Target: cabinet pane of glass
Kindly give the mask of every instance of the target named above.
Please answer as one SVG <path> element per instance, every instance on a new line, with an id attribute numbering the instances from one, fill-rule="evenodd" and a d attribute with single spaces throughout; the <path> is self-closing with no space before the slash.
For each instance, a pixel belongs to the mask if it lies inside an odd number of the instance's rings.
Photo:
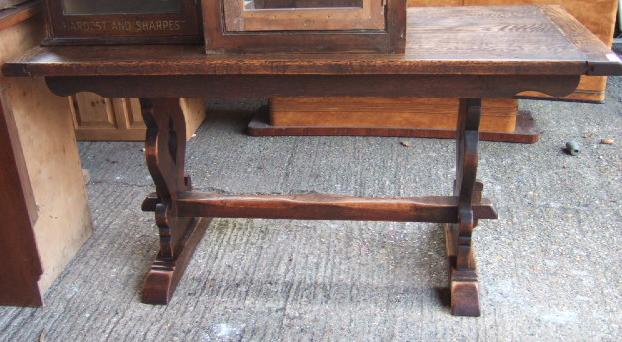
<path id="1" fill-rule="evenodd" d="M 180 13 L 181 10 L 182 0 L 93 0 L 63 0 L 63 10 L 65 15 L 98 15 L 121 14 L 146 14 L 153 13 L 157 14 L 170 13 Z"/>
<path id="2" fill-rule="evenodd" d="M 284 9 L 291 8 L 289 9 L 304 8 L 316 8 L 357 7 L 363 7 L 363 0 L 245 0 L 245 9 Z"/>
<path id="3" fill-rule="evenodd" d="M 384 5 L 383 0 L 223 0 L 226 30 L 231 32 L 276 31 L 328 31 L 351 30 L 381 30 L 385 28 Z"/>

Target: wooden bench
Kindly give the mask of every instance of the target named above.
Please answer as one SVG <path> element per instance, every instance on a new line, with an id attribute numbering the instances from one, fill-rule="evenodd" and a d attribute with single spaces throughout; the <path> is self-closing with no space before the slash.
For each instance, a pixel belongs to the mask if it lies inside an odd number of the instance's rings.
<path id="1" fill-rule="evenodd" d="M 87 90 L 108 97 L 139 97 L 148 131 L 146 139 L 146 160 L 157 190 L 144 200 L 143 210 L 154 211 L 160 234 L 160 251 L 145 281 L 143 300 L 148 303 L 164 304 L 168 302 L 207 224 L 201 217 L 406 221 L 446 223 L 447 256 L 449 260 L 452 314 L 477 317 L 480 313 L 477 274 L 473 253 L 472 234 L 479 220 L 497 218 L 491 201 L 482 198 L 483 183 L 476 181 L 479 152 L 479 128 L 482 98 L 508 98 L 525 91 L 536 91 L 555 96 L 565 96 L 575 91 L 582 75 L 622 75 L 622 62 L 597 38 L 558 6 L 508 6 L 504 7 L 430 8 L 417 10 L 417 17 L 409 20 L 405 55 L 318 54 L 310 55 L 277 54 L 273 55 L 205 55 L 201 46 L 61 47 L 37 48 L 3 66 L 4 74 L 12 76 L 42 76 L 55 94 L 65 97 Z M 190 178 L 184 172 L 185 138 L 185 122 L 177 97 L 203 97 L 221 99 L 268 98 L 276 96 L 445 97 L 460 97 L 456 161 L 456 177 L 453 196 L 439 196 L 412 198 L 362 198 L 328 195 L 227 195 L 193 192 Z"/>

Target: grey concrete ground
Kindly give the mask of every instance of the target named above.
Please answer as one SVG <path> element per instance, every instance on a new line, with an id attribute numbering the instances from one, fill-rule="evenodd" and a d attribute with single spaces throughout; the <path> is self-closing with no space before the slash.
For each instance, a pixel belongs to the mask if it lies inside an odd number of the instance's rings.
<path id="1" fill-rule="evenodd" d="M 212 223 L 169 306 L 150 306 L 139 303 L 140 284 L 156 252 L 157 238 L 152 216 L 138 210 L 142 197 L 153 189 L 144 164 L 140 143 L 80 143 L 84 167 L 91 171 L 89 190 L 95 229 L 94 234 L 46 296 L 45 308 L 0 308 L 0 341 L 139 341 L 301 340 L 520 341 L 618 341 L 622 339 L 622 148 L 622 78 L 612 78 L 606 105 L 525 101 L 520 105 L 533 111 L 544 133 L 538 145 L 483 143 L 480 176 L 486 183 L 485 195 L 495 201 L 501 220 L 482 222 L 475 235 L 481 278 L 483 317 L 475 319 L 450 317 L 442 292 L 447 275 L 441 226 L 433 224 L 218 219 Z M 212 114 L 188 147 L 188 168 L 198 189 L 237 192 L 287 193 L 314 191 L 361 195 L 399 196 L 450 193 L 454 170 L 454 143 L 447 140 L 412 140 L 412 147 L 402 147 L 398 138 L 346 138 L 328 137 L 250 138 L 242 132 L 249 117 L 248 112 Z M 570 139 L 581 141 L 583 151 L 579 157 L 566 156 L 560 149 Z M 598 144 L 606 136 L 615 139 L 615 145 Z"/>

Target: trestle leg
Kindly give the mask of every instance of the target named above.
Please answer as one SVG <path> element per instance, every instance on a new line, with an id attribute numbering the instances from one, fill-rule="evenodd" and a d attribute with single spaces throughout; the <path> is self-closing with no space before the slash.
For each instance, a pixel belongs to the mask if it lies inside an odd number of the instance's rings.
<path id="1" fill-rule="evenodd" d="M 456 145 L 456 180 L 454 186 L 454 196 L 459 197 L 457 224 L 447 224 L 445 229 L 449 267 L 449 283 L 451 298 L 451 314 L 459 316 L 469 316 L 476 317 L 480 315 L 479 291 L 476 266 L 472 241 L 472 233 L 478 222 L 473 210 L 473 204 L 481 202 L 483 184 L 476 180 L 479 152 L 479 128 L 481 112 L 481 99 L 460 99 L 460 105 Z"/>
<path id="2" fill-rule="evenodd" d="M 208 219 L 178 217 L 175 201 L 179 193 L 191 190 L 191 184 L 190 177 L 184 175 L 186 139 L 185 119 L 177 98 L 164 98 L 162 99 L 141 99 L 142 114 L 147 128 L 145 151 L 147 165 L 156 187 L 156 196 L 143 202 L 143 210 L 155 212 L 156 223 L 159 229 L 160 241 L 160 250 L 146 277 L 142 294 L 142 302 L 150 304 L 167 304 L 184 272 L 198 243 L 202 237 L 208 225 Z"/>

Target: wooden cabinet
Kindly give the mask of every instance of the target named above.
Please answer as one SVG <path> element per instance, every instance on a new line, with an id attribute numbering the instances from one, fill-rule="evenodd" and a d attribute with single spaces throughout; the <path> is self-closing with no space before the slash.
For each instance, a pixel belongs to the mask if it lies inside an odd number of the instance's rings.
<path id="1" fill-rule="evenodd" d="M 137 141 L 144 140 L 146 129 L 142 120 L 140 105 L 137 99 L 113 99 L 103 98 L 91 93 L 83 93 L 69 98 L 70 105 L 76 129 L 76 136 L 78 140 L 124 140 Z"/>
<path id="2" fill-rule="evenodd" d="M 156 1 L 134 0 L 44 0 L 47 22 L 47 28 L 48 36 L 43 44 L 118 44 L 163 42 L 161 43 L 200 42 L 199 4 L 194 0 L 160 0 Z"/>
<path id="3" fill-rule="evenodd" d="M 70 107 L 78 140 L 89 141 L 144 141 L 146 132 L 146 128 L 143 122 L 140 104 L 138 99 L 116 99 L 104 98 L 92 93 L 82 93 L 69 98 Z M 187 140 L 191 137 L 205 119 L 205 105 L 202 99 L 181 98 L 180 101 L 186 117 L 187 131 Z"/>

